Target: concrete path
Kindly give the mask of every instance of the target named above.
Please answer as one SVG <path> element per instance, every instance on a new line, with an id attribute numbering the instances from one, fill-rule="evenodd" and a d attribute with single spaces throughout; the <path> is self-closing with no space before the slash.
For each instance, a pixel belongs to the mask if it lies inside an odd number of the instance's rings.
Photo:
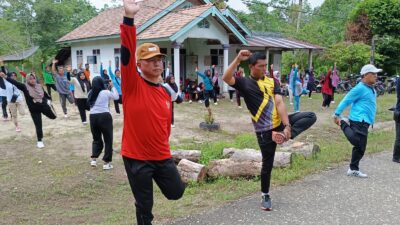
<path id="1" fill-rule="evenodd" d="M 286 186 L 273 188 L 271 192 L 273 211 L 265 212 L 260 209 L 260 195 L 256 194 L 240 200 L 233 202 L 215 210 L 192 216 L 170 223 L 172 225 L 243 225 L 290 224 L 296 225 L 305 224 L 332 225 L 336 224 L 341 225 L 380 225 L 387 224 L 400 225 L 400 164 L 391 162 L 391 152 L 385 152 L 366 157 L 361 162 L 360 167 L 370 178 L 363 179 L 345 176 L 348 166 L 343 166 L 311 176 Z"/>

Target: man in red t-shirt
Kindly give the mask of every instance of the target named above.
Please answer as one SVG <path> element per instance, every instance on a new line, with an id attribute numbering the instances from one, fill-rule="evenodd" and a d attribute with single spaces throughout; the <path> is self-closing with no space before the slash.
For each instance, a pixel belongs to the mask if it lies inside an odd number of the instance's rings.
<path id="1" fill-rule="evenodd" d="M 137 224 L 151 224 L 153 217 L 152 211 L 153 203 L 153 178 L 167 199 L 176 200 L 182 197 L 185 188 L 170 153 L 169 138 L 171 130 L 171 123 L 172 103 L 170 93 L 158 82 L 163 70 L 163 62 L 165 58 L 157 45 L 150 43 L 143 44 L 136 49 L 137 37 L 133 18 L 140 9 L 135 0 L 124 0 L 125 13 L 123 23 L 120 27 L 121 31 L 121 57 L 122 65 L 121 69 L 122 75 L 122 92 L 124 113 L 124 123 L 121 152 L 124 162 L 126 171 L 135 200 Z M 141 75 L 137 70 L 137 66 L 141 70 Z"/>

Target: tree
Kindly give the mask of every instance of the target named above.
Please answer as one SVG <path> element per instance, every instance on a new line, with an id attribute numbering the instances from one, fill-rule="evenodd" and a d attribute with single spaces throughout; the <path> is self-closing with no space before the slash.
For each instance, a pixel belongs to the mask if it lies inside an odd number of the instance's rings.
<path id="1" fill-rule="evenodd" d="M 338 70 L 358 74 L 362 65 L 369 64 L 370 58 L 370 46 L 360 42 L 353 43 L 349 42 L 341 42 L 334 45 L 330 48 L 326 50 L 325 59 L 333 64 L 333 62 L 337 62 L 337 66 Z M 383 57 L 378 54 L 374 57 L 376 57 L 377 61 L 383 61 Z"/>

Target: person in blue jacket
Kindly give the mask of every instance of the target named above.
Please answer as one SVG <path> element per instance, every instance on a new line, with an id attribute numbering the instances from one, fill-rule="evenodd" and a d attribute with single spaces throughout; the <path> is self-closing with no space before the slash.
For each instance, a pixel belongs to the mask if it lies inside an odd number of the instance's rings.
<path id="1" fill-rule="evenodd" d="M 214 101 L 214 104 L 217 105 L 217 99 L 214 93 L 214 89 L 212 81 L 212 71 L 209 69 L 205 70 L 204 74 L 198 71 L 198 69 L 196 66 L 196 74 L 202 78 L 205 86 L 205 92 L 204 90 L 205 100 L 205 105 L 208 110 L 210 103 L 209 99 L 212 97 Z"/>
<path id="2" fill-rule="evenodd" d="M 337 107 L 334 117 L 334 122 L 339 125 L 349 142 L 354 146 L 352 152 L 350 167 L 347 172 L 347 175 L 357 177 L 364 178 L 368 177 L 367 174 L 362 173 L 359 169 L 359 163 L 364 155 L 367 146 L 368 128 L 374 124 L 377 107 L 376 100 L 376 92 L 373 86 L 377 80 L 377 73 L 381 72 L 381 69 L 377 69 L 374 65 L 369 64 L 362 67 L 361 71 L 362 81 L 355 86 L 344 98 Z M 349 106 L 351 106 L 349 114 L 349 124 L 345 119 L 341 117 L 342 112 Z"/>
<path id="3" fill-rule="evenodd" d="M 120 111 L 119 104 L 122 104 L 122 100 L 121 83 L 121 73 L 119 69 L 117 68 L 113 73 L 112 68 L 112 61 L 110 60 L 109 62 L 108 73 L 111 80 L 119 95 L 119 99 L 114 101 L 115 110 L 118 115 L 120 114 Z"/>

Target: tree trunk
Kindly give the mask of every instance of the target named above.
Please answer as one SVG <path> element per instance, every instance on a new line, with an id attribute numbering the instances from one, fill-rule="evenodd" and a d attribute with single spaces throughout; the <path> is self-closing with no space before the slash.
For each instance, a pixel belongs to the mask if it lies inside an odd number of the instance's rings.
<path id="1" fill-rule="evenodd" d="M 187 183 L 191 181 L 198 182 L 203 181 L 206 175 L 207 171 L 205 166 L 204 165 L 193 162 L 186 159 L 182 159 L 179 163 L 177 167 L 178 171 L 179 171 L 181 178 L 184 183 Z"/>
<path id="2" fill-rule="evenodd" d="M 171 155 L 175 162 L 175 163 L 179 163 L 182 159 L 186 159 L 191 161 L 194 162 L 199 162 L 201 155 L 201 151 L 195 150 L 173 150 L 172 152 L 171 150 Z"/>
<path id="3" fill-rule="evenodd" d="M 297 142 L 291 141 L 284 145 L 279 148 L 279 151 L 284 152 L 289 152 L 295 154 L 303 155 L 305 158 L 309 158 L 314 156 L 318 153 L 320 152 L 320 148 L 318 145 L 311 143 Z"/>

